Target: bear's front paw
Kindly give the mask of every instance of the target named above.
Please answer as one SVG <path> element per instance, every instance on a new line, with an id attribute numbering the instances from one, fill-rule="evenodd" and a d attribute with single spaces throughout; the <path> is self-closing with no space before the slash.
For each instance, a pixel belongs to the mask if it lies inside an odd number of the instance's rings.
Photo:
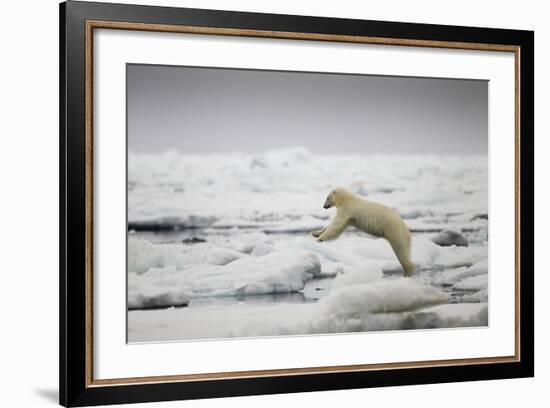
<path id="1" fill-rule="evenodd" d="M 322 238 L 318 237 L 316 241 L 319 242 L 323 242 L 324 240 Z"/>

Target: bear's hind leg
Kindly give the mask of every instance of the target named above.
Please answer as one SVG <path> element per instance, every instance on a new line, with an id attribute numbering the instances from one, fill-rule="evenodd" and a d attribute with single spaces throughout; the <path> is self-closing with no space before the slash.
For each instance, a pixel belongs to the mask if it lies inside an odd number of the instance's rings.
<path id="1" fill-rule="evenodd" d="M 410 239 L 405 242 L 397 240 L 393 240 L 389 242 L 400 263 L 403 268 L 404 272 L 404 276 L 410 277 L 415 270 L 415 264 L 411 261 L 410 256 Z"/>

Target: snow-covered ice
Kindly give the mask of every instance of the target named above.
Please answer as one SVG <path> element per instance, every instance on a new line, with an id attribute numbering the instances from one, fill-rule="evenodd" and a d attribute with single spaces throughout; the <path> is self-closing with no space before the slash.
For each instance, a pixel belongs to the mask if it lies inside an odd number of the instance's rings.
<path id="1" fill-rule="evenodd" d="M 257 256 L 243 254 L 229 249 L 215 248 L 203 248 L 204 244 L 194 244 L 192 254 L 179 254 L 173 244 L 171 247 L 175 254 L 167 254 L 167 246 L 160 244 L 146 244 L 157 249 L 162 256 L 155 258 L 166 264 L 150 268 L 144 272 L 142 267 L 139 271 L 129 270 L 129 297 L 132 301 L 132 308 L 145 307 L 149 305 L 170 307 L 176 305 L 170 301 L 176 296 L 175 290 L 183 299 L 216 296 L 239 296 L 296 292 L 303 289 L 306 281 L 320 274 L 321 268 L 317 256 L 302 250 L 292 250 Z M 139 239 L 130 239 L 129 247 L 144 245 Z M 152 299 L 156 294 L 159 299 Z"/>
<path id="2" fill-rule="evenodd" d="M 488 271 L 488 264 L 487 259 L 479 261 L 472 265 L 468 267 L 462 267 L 448 271 L 443 272 L 437 279 L 437 282 L 446 285 L 451 285 L 463 280 L 467 278 L 475 277 L 481 275 L 487 275 Z"/>
<path id="3" fill-rule="evenodd" d="M 139 154 L 130 152 L 128 158 L 128 215 L 130 228 L 217 227 L 255 227 L 263 230 L 285 232 L 309 230 L 323 224 L 329 215 L 322 209 L 322 203 L 328 191 L 336 186 L 345 187 L 355 193 L 394 207 L 408 219 L 410 228 L 423 231 L 440 231 L 444 229 L 477 229 L 487 225 L 487 161 L 485 156 L 416 155 L 328 155 L 314 154 L 303 148 L 293 148 L 254 154 L 235 153 L 231 154 L 185 155 L 172 150 L 162 154 Z"/>
<path id="4" fill-rule="evenodd" d="M 488 259 L 487 161 L 485 156 L 457 156 L 319 155 L 300 148 L 253 153 L 187 155 L 172 151 L 161 154 L 128 154 L 128 308 L 128 341 L 152 341 L 409 329 L 487 325 L 489 292 Z M 402 270 L 387 242 L 350 228 L 336 241 L 318 243 L 310 235 L 311 231 L 327 225 L 334 211 L 321 209 L 325 196 L 334 186 L 341 186 L 374 201 L 379 201 L 398 210 L 413 233 L 412 254 L 417 270 L 411 279 L 402 278 Z M 436 245 L 438 234 L 448 229 L 460 234 L 460 245 Z"/>

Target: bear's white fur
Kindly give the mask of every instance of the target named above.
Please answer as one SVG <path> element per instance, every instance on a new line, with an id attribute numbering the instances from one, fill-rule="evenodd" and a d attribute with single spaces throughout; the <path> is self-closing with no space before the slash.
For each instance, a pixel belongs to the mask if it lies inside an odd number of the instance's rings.
<path id="1" fill-rule="evenodd" d="M 329 193 L 324 205 L 325 209 L 333 207 L 337 208 L 336 216 L 326 228 L 311 232 L 319 241 L 325 241 L 335 239 L 350 225 L 377 237 L 385 238 L 390 244 L 404 270 L 405 276 L 410 276 L 415 271 L 415 266 L 410 257 L 411 239 L 410 231 L 398 213 L 385 205 L 360 198 L 342 188 L 337 188 Z"/>

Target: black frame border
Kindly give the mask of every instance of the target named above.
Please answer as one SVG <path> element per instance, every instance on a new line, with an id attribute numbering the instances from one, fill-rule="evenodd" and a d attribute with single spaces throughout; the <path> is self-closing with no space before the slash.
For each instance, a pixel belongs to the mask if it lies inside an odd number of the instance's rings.
<path id="1" fill-rule="evenodd" d="M 284 393 L 496 379 L 534 377 L 534 33 L 530 31 L 374 21 L 222 11 L 68 1 L 59 5 L 60 111 L 60 171 L 59 175 L 60 189 L 60 277 L 59 343 L 60 363 L 60 404 L 67 406 L 81 406 Z M 95 386 L 86 385 L 86 283 L 85 279 L 86 245 L 86 121 L 85 68 L 86 46 L 86 20 L 120 21 L 125 22 L 325 34 L 452 42 L 510 45 L 520 47 L 520 122 L 521 146 L 519 151 L 521 212 L 519 217 L 521 254 L 518 263 L 520 270 L 520 361 L 504 363 L 459 365 L 362 371 L 354 371 L 177 382 Z"/>

